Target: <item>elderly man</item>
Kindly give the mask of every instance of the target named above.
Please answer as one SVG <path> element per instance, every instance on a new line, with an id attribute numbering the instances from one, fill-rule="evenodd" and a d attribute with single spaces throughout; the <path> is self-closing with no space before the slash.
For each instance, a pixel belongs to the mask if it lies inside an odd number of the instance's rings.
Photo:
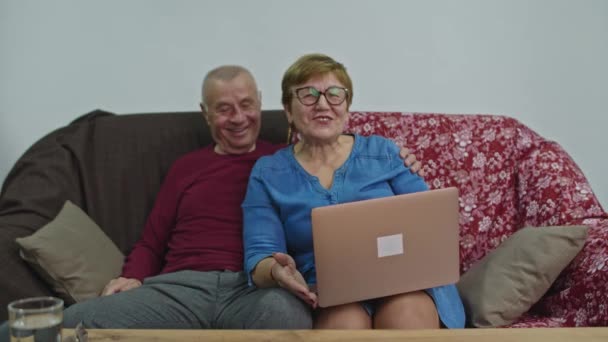
<path id="1" fill-rule="evenodd" d="M 258 158 L 273 153 L 282 146 L 276 146 L 258 139 L 261 121 L 261 100 L 254 78 L 248 70 L 238 66 L 222 66 L 208 73 L 203 83 L 201 107 L 215 143 L 183 156 L 174 163 L 165 178 L 140 239 L 127 258 L 120 277 L 109 282 L 100 297 L 68 307 L 64 313 L 64 326 L 73 328 L 80 320 L 88 328 L 169 328 L 173 329 L 228 328 L 306 329 L 312 326 L 311 312 L 307 305 L 281 288 L 258 289 L 248 285 L 243 269 L 242 218 L 241 203 L 244 197 L 250 171 Z M 408 156 L 405 163 L 417 171 L 421 168 L 414 156 Z"/>

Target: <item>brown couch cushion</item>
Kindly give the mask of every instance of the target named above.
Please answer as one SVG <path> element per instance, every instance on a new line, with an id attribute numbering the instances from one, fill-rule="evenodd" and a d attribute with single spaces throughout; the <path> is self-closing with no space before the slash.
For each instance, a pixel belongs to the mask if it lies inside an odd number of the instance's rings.
<path id="1" fill-rule="evenodd" d="M 79 208 L 67 200 L 64 206 L 56 218 L 30 236 L 16 239 L 21 248 L 21 255 L 52 287 L 55 292 L 67 303 L 79 302 L 99 295 L 101 291 L 108 282 L 119 275 L 123 264 L 124 256 L 113 243 L 93 221 Z"/>
<path id="2" fill-rule="evenodd" d="M 542 297 L 560 273 L 578 253 L 585 244 L 588 228 L 584 226 L 571 226 L 567 227 L 530 227 L 519 230 L 486 256 L 475 264 L 463 275 L 457 285 L 465 307 L 468 324 L 477 327 L 497 327 L 512 323 Z"/>

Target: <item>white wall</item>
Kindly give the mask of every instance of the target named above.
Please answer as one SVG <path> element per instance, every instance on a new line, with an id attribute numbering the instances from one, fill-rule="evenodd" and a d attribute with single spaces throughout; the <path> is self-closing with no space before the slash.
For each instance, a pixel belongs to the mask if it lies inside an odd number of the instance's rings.
<path id="1" fill-rule="evenodd" d="M 304 52 L 324 52 L 345 63 L 355 82 L 354 110 L 379 110 L 506 114 L 517 118 L 546 137 L 559 141 L 583 169 L 604 206 L 608 206 L 608 159 L 603 148 L 608 125 L 608 0 L 435 0 L 353 1 L 349 0 L 171 1 L 146 0 L 66 1 L 1 0 L 0 5 L 0 181 L 26 148 L 44 134 L 95 108 L 101 108 L 120 113 L 158 111 L 196 110 L 200 82 L 206 71 L 220 64 L 233 63 L 245 65 L 254 71 L 264 95 L 264 109 L 280 108 L 279 82 L 285 68 Z"/>

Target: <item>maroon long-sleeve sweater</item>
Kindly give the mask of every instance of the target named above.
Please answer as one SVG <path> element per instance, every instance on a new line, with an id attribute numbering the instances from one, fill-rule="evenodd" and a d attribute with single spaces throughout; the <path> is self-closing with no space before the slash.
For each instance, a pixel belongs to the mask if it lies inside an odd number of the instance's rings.
<path id="1" fill-rule="evenodd" d="M 242 218 L 241 204 L 245 195 L 249 174 L 255 162 L 259 157 L 273 153 L 281 147 L 258 140 L 255 151 L 241 155 L 218 155 L 213 150 L 213 146 L 206 147 L 183 156 L 174 163 L 169 171 L 157 196 L 155 204 L 149 216 L 141 237 L 127 258 L 123 267 L 122 276 L 141 280 L 150 276 L 182 270 L 208 271 L 217 270 L 241 271 L 243 267 Z"/>

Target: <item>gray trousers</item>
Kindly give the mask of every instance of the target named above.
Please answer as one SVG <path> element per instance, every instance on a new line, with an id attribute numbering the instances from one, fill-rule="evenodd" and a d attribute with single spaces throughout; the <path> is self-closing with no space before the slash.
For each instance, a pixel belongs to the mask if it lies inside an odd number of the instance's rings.
<path id="1" fill-rule="evenodd" d="M 313 325 L 311 308 L 283 288 L 258 289 L 248 286 L 246 275 L 242 272 L 218 271 L 205 272 L 189 271 L 181 271 L 145 279 L 143 285 L 135 289 L 107 296 L 96 298 L 70 306 L 64 312 L 64 326 L 73 329 L 81 320 L 86 328 L 124 328 L 193 329 L 310 329 Z"/>

